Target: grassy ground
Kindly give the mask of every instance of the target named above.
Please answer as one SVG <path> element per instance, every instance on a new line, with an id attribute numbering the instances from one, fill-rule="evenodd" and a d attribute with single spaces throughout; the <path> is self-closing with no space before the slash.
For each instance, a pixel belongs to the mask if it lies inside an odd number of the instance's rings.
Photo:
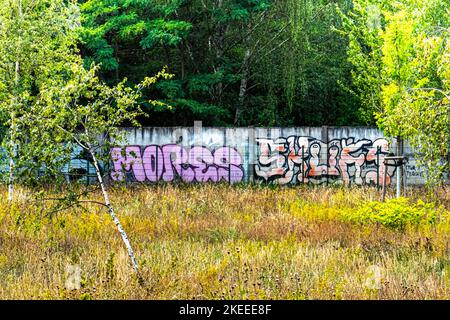
<path id="1" fill-rule="evenodd" d="M 426 196 L 437 216 L 434 223 L 409 224 L 400 229 L 386 227 L 379 223 L 361 223 L 353 219 L 367 202 L 380 199 L 376 189 L 306 188 L 235 187 L 211 185 L 197 186 L 166 186 L 111 190 L 111 199 L 134 246 L 146 283 L 140 286 L 131 268 L 120 237 L 104 208 L 88 203 L 86 209 L 76 208 L 49 215 L 48 204 L 33 203 L 24 190 L 18 192 L 16 203 L 11 207 L 4 196 L 0 199 L 0 299 L 275 299 L 450 299 L 450 221 L 448 214 L 449 193 L 439 189 L 427 197 L 421 189 L 410 193 L 413 202 Z M 67 281 L 70 276 L 70 265 L 81 269 L 81 288 L 69 290 Z M 1 194 L 6 195 L 6 188 L 0 188 Z M 95 194 L 94 198 L 101 200 L 101 194 Z"/>

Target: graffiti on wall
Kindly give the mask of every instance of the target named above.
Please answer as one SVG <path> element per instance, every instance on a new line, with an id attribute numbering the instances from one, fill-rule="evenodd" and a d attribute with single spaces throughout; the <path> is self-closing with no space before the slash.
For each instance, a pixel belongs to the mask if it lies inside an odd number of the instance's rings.
<path id="1" fill-rule="evenodd" d="M 414 179 L 425 179 L 425 173 L 424 168 L 415 163 L 410 163 L 412 164 L 407 164 L 405 167 L 407 178 Z"/>
<path id="2" fill-rule="evenodd" d="M 282 184 L 293 183 L 308 183 L 317 184 L 333 182 L 342 182 L 347 185 L 353 183 L 359 185 L 367 184 L 372 185 L 383 185 L 385 172 L 387 169 L 386 182 L 389 185 L 395 170 L 393 167 L 386 167 L 383 163 L 384 158 L 389 152 L 389 143 L 384 137 L 373 141 L 366 139 L 356 140 L 352 138 L 335 139 L 326 143 L 313 137 L 291 136 L 286 138 L 282 137 L 275 139 L 257 139 L 258 149 L 258 162 L 255 166 L 255 173 L 257 177 L 265 181 Z"/>
<path id="3" fill-rule="evenodd" d="M 176 144 L 168 144 L 164 145 L 150 145 L 145 147 L 137 146 L 115 147 L 111 149 L 111 155 L 113 163 L 113 168 L 111 172 L 111 178 L 115 181 L 125 181 L 127 173 L 131 174 L 133 180 L 141 182 L 173 181 L 178 178 L 185 182 L 215 182 L 226 181 L 231 183 L 240 182 L 244 178 L 243 161 L 241 156 L 237 150 L 231 147 L 221 147 L 216 149 L 212 149 L 202 146 L 194 146 L 190 148 L 185 148 Z"/>
<path id="4" fill-rule="evenodd" d="M 76 181 L 86 183 L 92 182 L 96 180 L 96 172 L 93 163 L 92 159 L 89 154 L 78 146 L 73 149 L 70 162 L 65 165 L 62 169 L 63 174 L 68 182 L 72 182 Z M 105 169 L 103 163 L 98 163 L 102 174 Z"/>

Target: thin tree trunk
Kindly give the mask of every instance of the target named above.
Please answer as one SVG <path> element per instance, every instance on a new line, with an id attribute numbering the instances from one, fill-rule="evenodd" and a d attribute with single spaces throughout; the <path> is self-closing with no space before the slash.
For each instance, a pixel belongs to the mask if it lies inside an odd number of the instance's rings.
<path id="1" fill-rule="evenodd" d="M 212 55 L 212 50 L 214 45 L 215 53 L 215 59 L 211 59 L 211 65 L 212 69 L 215 73 L 219 72 L 222 67 L 222 62 L 224 51 L 223 52 L 225 36 L 228 31 L 229 25 L 224 25 L 221 21 L 216 25 L 216 29 L 214 30 L 214 34 L 210 34 L 208 38 L 208 43 L 209 51 Z M 218 105 L 222 105 L 223 88 L 224 87 L 222 78 L 217 84 L 213 86 L 211 97 L 212 101 Z M 218 0 L 213 10 L 217 10 L 220 11 L 223 7 L 223 0 Z M 212 20 L 210 25 L 214 25 Z"/>
<path id="2" fill-rule="evenodd" d="M 9 169 L 8 194 L 8 201 L 13 201 L 14 183 L 14 158 L 16 155 L 16 151 L 15 132 L 16 128 L 15 127 L 15 112 L 14 108 L 16 108 L 15 104 L 16 104 L 17 97 L 14 98 L 13 104 L 13 108 L 11 116 L 10 137 L 10 142 L 12 150 L 12 154 L 9 162 Z M 20 63 L 16 60 L 15 67 L 15 85 L 17 90 L 19 83 L 19 73 Z"/>
<path id="3" fill-rule="evenodd" d="M 138 265 L 136 261 L 134 252 L 131 245 L 127 235 L 115 213 L 111 204 L 107 190 L 104 182 L 102 177 L 98 162 L 94 151 L 90 147 L 89 152 L 92 157 L 98 180 L 101 187 L 105 202 L 105 204 L 108 209 L 110 215 L 120 234 L 125 245 L 132 264 L 134 269 L 138 275 L 139 281 L 143 280 L 140 274 Z"/>
<path id="4" fill-rule="evenodd" d="M 249 62 L 251 54 L 250 49 L 247 49 L 242 63 L 242 76 L 240 86 L 238 102 L 236 109 L 234 123 L 236 125 L 238 125 L 240 120 L 240 115 L 242 111 L 244 103 L 246 91 L 247 91 L 248 77 Z"/>
<path id="5" fill-rule="evenodd" d="M 184 80 L 185 78 L 185 40 L 182 40 L 181 47 L 181 79 Z"/>
<path id="6" fill-rule="evenodd" d="M 13 108 L 11 116 L 10 139 L 13 154 L 10 159 L 9 164 L 10 170 L 9 174 L 8 189 L 8 200 L 10 203 L 13 199 L 14 185 L 14 158 L 16 155 L 15 129 L 15 112 L 14 108 L 17 106 L 13 105 Z M 20 65 L 19 61 L 15 61 L 15 86 L 16 96 L 14 100 L 13 104 L 17 104 L 17 99 L 19 83 L 19 75 Z M 18 0 L 17 4 L 18 6 L 18 17 L 21 21 L 23 15 L 22 6 L 22 1 Z"/>
<path id="7" fill-rule="evenodd" d="M 11 157 L 9 164 L 10 169 L 8 187 L 8 200 L 10 203 L 13 199 L 13 182 L 14 176 L 13 172 L 14 162 L 13 158 Z"/>
<path id="8" fill-rule="evenodd" d="M 116 39 L 114 42 L 115 50 L 114 48 L 115 53 L 115 57 L 117 64 L 117 68 L 115 69 L 115 73 L 116 83 L 118 83 L 120 78 L 119 71 L 120 66 L 118 54 L 119 47 L 118 42 Z"/>

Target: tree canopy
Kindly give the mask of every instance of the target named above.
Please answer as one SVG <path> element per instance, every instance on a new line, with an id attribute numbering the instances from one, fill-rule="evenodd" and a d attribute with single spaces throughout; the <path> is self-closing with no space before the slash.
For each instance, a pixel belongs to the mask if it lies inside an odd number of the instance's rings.
<path id="1" fill-rule="evenodd" d="M 408 139 L 418 153 L 418 159 L 427 169 L 429 182 L 442 182 L 443 174 L 449 171 L 450 121 L 450 66 L 449 62 L 450 52 L 450 2 L 446 0 L 419 1 L 415 0 L 394 1 L 374 0 L 353 0 L 354 8 L 347 14 L 341 13 L 344 21 L 343 29 L 349 40 L 348 59 L 353 64 L 352 77 L 352 85 L 361 102 L 361 113 L 368 117 L 375 119 L 378 125 L 388 136 Z"/>
<path id="2" fill-rule="evenodd" d="M 206 125 L 286 125 L 359 124 L 363 123 L 357 112 L 358 99 L 340 84 L 349 82 L 350 66 L 346 58 L 346 39 L 335 31 L 341 24 L 335 5 L 341 6 L 345 12 L 349 9 L 349 1 L 275 0 L 158 0 L 138 1 L 122 0 L 116 1 L 90 0 L 80 1 L 81 17 L 83 26 L 81 34 L 81 51 L 87 64 L 93 61 L 102 65 L 102 75 L 107 82 L 116 83 L 126 76 L 132 84 L 140 80 L 144 75 L 154 73 L 166 64 L 175 76 L 170 80 L 160 82 L 152 93 L 172 106 L 172 110 L 161 110 L 144 106 L 153 115 L 145 122 L 149 125 L 189 125 L 194 120 L 203 120 Z"/>

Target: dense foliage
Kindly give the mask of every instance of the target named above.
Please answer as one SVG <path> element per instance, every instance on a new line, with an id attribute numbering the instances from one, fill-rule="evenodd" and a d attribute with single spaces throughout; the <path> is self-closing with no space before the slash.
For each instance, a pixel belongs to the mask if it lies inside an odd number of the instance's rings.
<path id="1" fill-rule="evenodd" d="M 354 7 L 349 14 L 341 13 L 343 20 L 343 34 L 348 36 L 349 41 L 348 52 L 348 60 L 353 64 L 352 79 L 352 86 L 359 97 L 361 114 L 369 118 L 376 118 L 378 125 L 388 136 L 406 138 L 417 151 L 421 163 L 427 167 L 428 182 L 437 183 L 442 182 L 444 173 L 449 172 L 450 117 L 450 0 L 440 0 L 421 1 L 415 0 L 394 1 L 380 0 L 353 0 Z"/>
<path id="2" fill-rule="evenodd" d="M 363 224 L 369 224 L 374 223 L 395 229 L 403 230 L 407 227 L 417 227 L 421 225 L 432 225 L 436 223 L 439 217 L 445 215 L 444 211 L 442 207 L 437 207 L 432 203 L 426 203 L 419 199 L 417 203 L 413 203 L 407 198 L 388 199 L 386 202 L 373 201 L 363 203 L 358 209 L 358 210 L 346 212 L 344 215 L 345 219 Z"/>
<path id="3" fill-rule="evenodd" d="M 155 73 L 166 65 L 175 76 L 172 80 L 159 82 L 157 92 L 148 92 L 171 104 L 172 110 L 161 110 L 146 106 L 152 117 L 145 121 L 150 125 L 191 125 L 194 120 L 203 120 L 205 125 L 321 125 L 326 124 L 343 125 L 362 124 L 362 118 L 358 117 L 358 99 L 341 85 L 349 82 L 350 66 L 346 59 L 346 39 L 333 30 L 340 27 L 340 18 L 337 13 L 336 4 L 346 12 L 350 6 L 349 1 L 275 0 L 150 0 L 146 1 L 130 0 L 81 0 L 82 33 L 82 53 L 87 64 L 93 61 L 102 64 L 102 73 L 105 80 L 116 83 L 126 76 L 132 84 L 140 81 L 144 76 Z"/>

